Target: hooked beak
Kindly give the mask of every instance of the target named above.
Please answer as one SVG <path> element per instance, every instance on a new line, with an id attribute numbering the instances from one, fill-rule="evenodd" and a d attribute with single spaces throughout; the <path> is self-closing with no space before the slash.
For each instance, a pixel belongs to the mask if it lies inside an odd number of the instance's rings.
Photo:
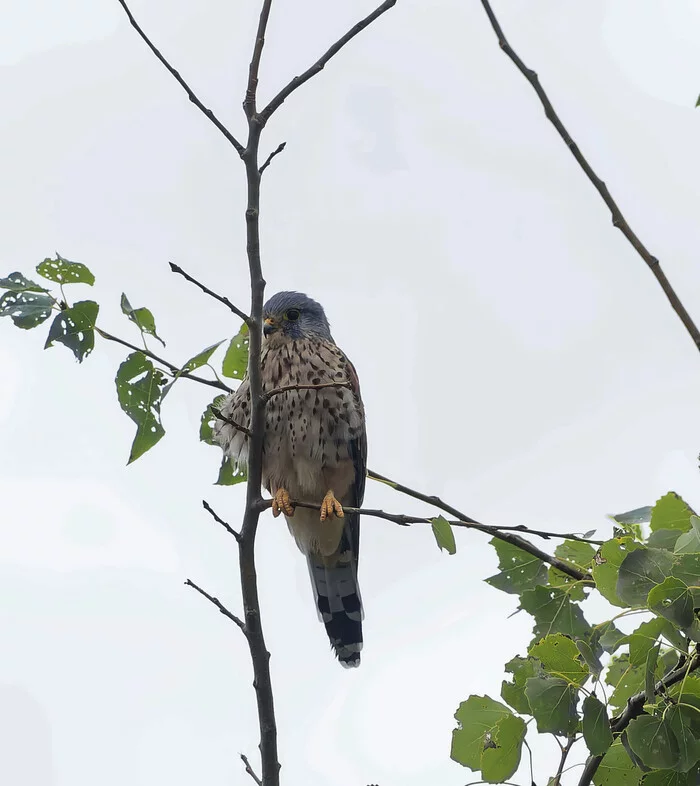
<path id="1" fill-rule="evenodd" d="M 263 331 L 265 337 L 267 337 L 278 329 L 278 325 L 274 319 L 269 317 L 264 320 Z"/>

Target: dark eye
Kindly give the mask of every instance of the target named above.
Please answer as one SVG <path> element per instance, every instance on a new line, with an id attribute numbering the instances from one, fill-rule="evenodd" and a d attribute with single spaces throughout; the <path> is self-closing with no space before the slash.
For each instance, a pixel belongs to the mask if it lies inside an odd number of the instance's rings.
<path id="1" fill-rule="evenodd" d="M 289 321 L 295 321 L 299 319 L 300 313 L 299 309 L 290 309 L 285 313 L 285 318 Z"/>

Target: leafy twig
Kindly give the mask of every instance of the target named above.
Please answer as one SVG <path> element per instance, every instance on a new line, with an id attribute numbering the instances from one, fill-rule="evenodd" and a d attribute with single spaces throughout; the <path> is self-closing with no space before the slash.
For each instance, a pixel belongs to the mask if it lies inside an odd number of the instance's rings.
<path id="1" fill-rule="evenodd" d="M 539 81 L 537 73 L 526 66 L 509 44 L 488 0 L 481 0 L 492 27 L 498 39 L 499 46 L 533 87 L 544 109 L 547 119 L 552 123 L 572 154 L 611 212 L 613 226 L 619 229 L 648 266 L 666 295 L 672 307 L 685 327 L 698 349 L 700 349 L 700 332 L 667 278 L 661 267 L 658 259 L 651 254 L 629 225 L 605 184 L 598 176 L 582 153 L 555 111 L 551 102 Z"/>
<path id="2" fill-rule="evenodd" d="M 169 264 L 172 272 L 176 273 L 182 276 L 188 281 L 199 287 L 202 291 L 223 304 L 246 323 L 250 322 L 250 317 L 244 312 L 232 303 L 229 299 L 214 292 L 185 272 L 181 267 L 174 263 L 170 262 Z"/>

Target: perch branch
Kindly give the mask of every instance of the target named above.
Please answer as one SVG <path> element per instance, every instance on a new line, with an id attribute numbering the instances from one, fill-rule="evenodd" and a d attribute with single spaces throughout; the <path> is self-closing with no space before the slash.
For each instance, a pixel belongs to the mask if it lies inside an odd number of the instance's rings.
<path id="1" fill-rule="evenodd" d="M 117 0 L 124 10 L 132 26 L 158 59 L 186 92 L 190 100 L 217 128 L 233 146 L 240 156 L 245 149 L 209 108 L 205 106 L 181 76 L 177 70 L 173 67 L 152 42 L 134 18 L 125 0 Z"/>
<path id="2" fill-rule="evenodd" d="M 204 597 L 211 603 L 225 616 L 235 623 L 247 638 L 248 634 L 245 623 L 238 617 L 231 612 L 216 598 L 212 596 L 196 584 L 189 579 L 187 579 L 184 584 L 191 587 Z"/>
<path id="3" fill-rule="evenodd" d="M 600 195 L 611 213 L 613 226 L 618 228 L 648 266 L 698 349 L 700 350 L 700 332 L 663 271 L 658 259 L 652 255 L 628 224 L 616 202 L 605 184 L 595 172 L 559 118 L 548 96 L 540 84 L 537 73 L 526 66 L 507 41 L 499 22 L 491 7 L 489 0 L 481 0 L 485 11 L 498 40 L 500 47 L 532 86 L 544 108 L 547 119 L 551 122 L 577 162 Z"/>
<path id="4" fill-rule="evenodd" d="M 251 320 L 248 315 L 232 303 L 229 299 L 214 292 L 188 274 L 179 266 L 170 262 L 171 271 L 184 277 L 185 279 L 199 288 L 205 293 L 223 304 L 239 317 L 247 324 Z"/>

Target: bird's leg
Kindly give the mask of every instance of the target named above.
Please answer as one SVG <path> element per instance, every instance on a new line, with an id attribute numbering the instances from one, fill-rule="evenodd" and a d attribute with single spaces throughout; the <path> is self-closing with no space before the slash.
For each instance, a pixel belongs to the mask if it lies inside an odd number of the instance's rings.
<path id="1" fill-rule="evenodd" d="M 278 488 L 275 492 L 272 501 L 272 512 L 274 517 L 278 517 L 283 512 L 286 516 L 291 517 L 294 515 L 294 507 L 291 502 L 290 496 L 287 490 L 283 488 Z"/>
<path id="2" fill-rule="evenodd" d="M 334 515 L 340 518 L 344 517 L 344 512 L 341 504 L 335 497 L 333 491 L 329 490 L 326 494 L 320 506 L 320 520 L 324 522 L 328 516 L 333 517 Z"/>

